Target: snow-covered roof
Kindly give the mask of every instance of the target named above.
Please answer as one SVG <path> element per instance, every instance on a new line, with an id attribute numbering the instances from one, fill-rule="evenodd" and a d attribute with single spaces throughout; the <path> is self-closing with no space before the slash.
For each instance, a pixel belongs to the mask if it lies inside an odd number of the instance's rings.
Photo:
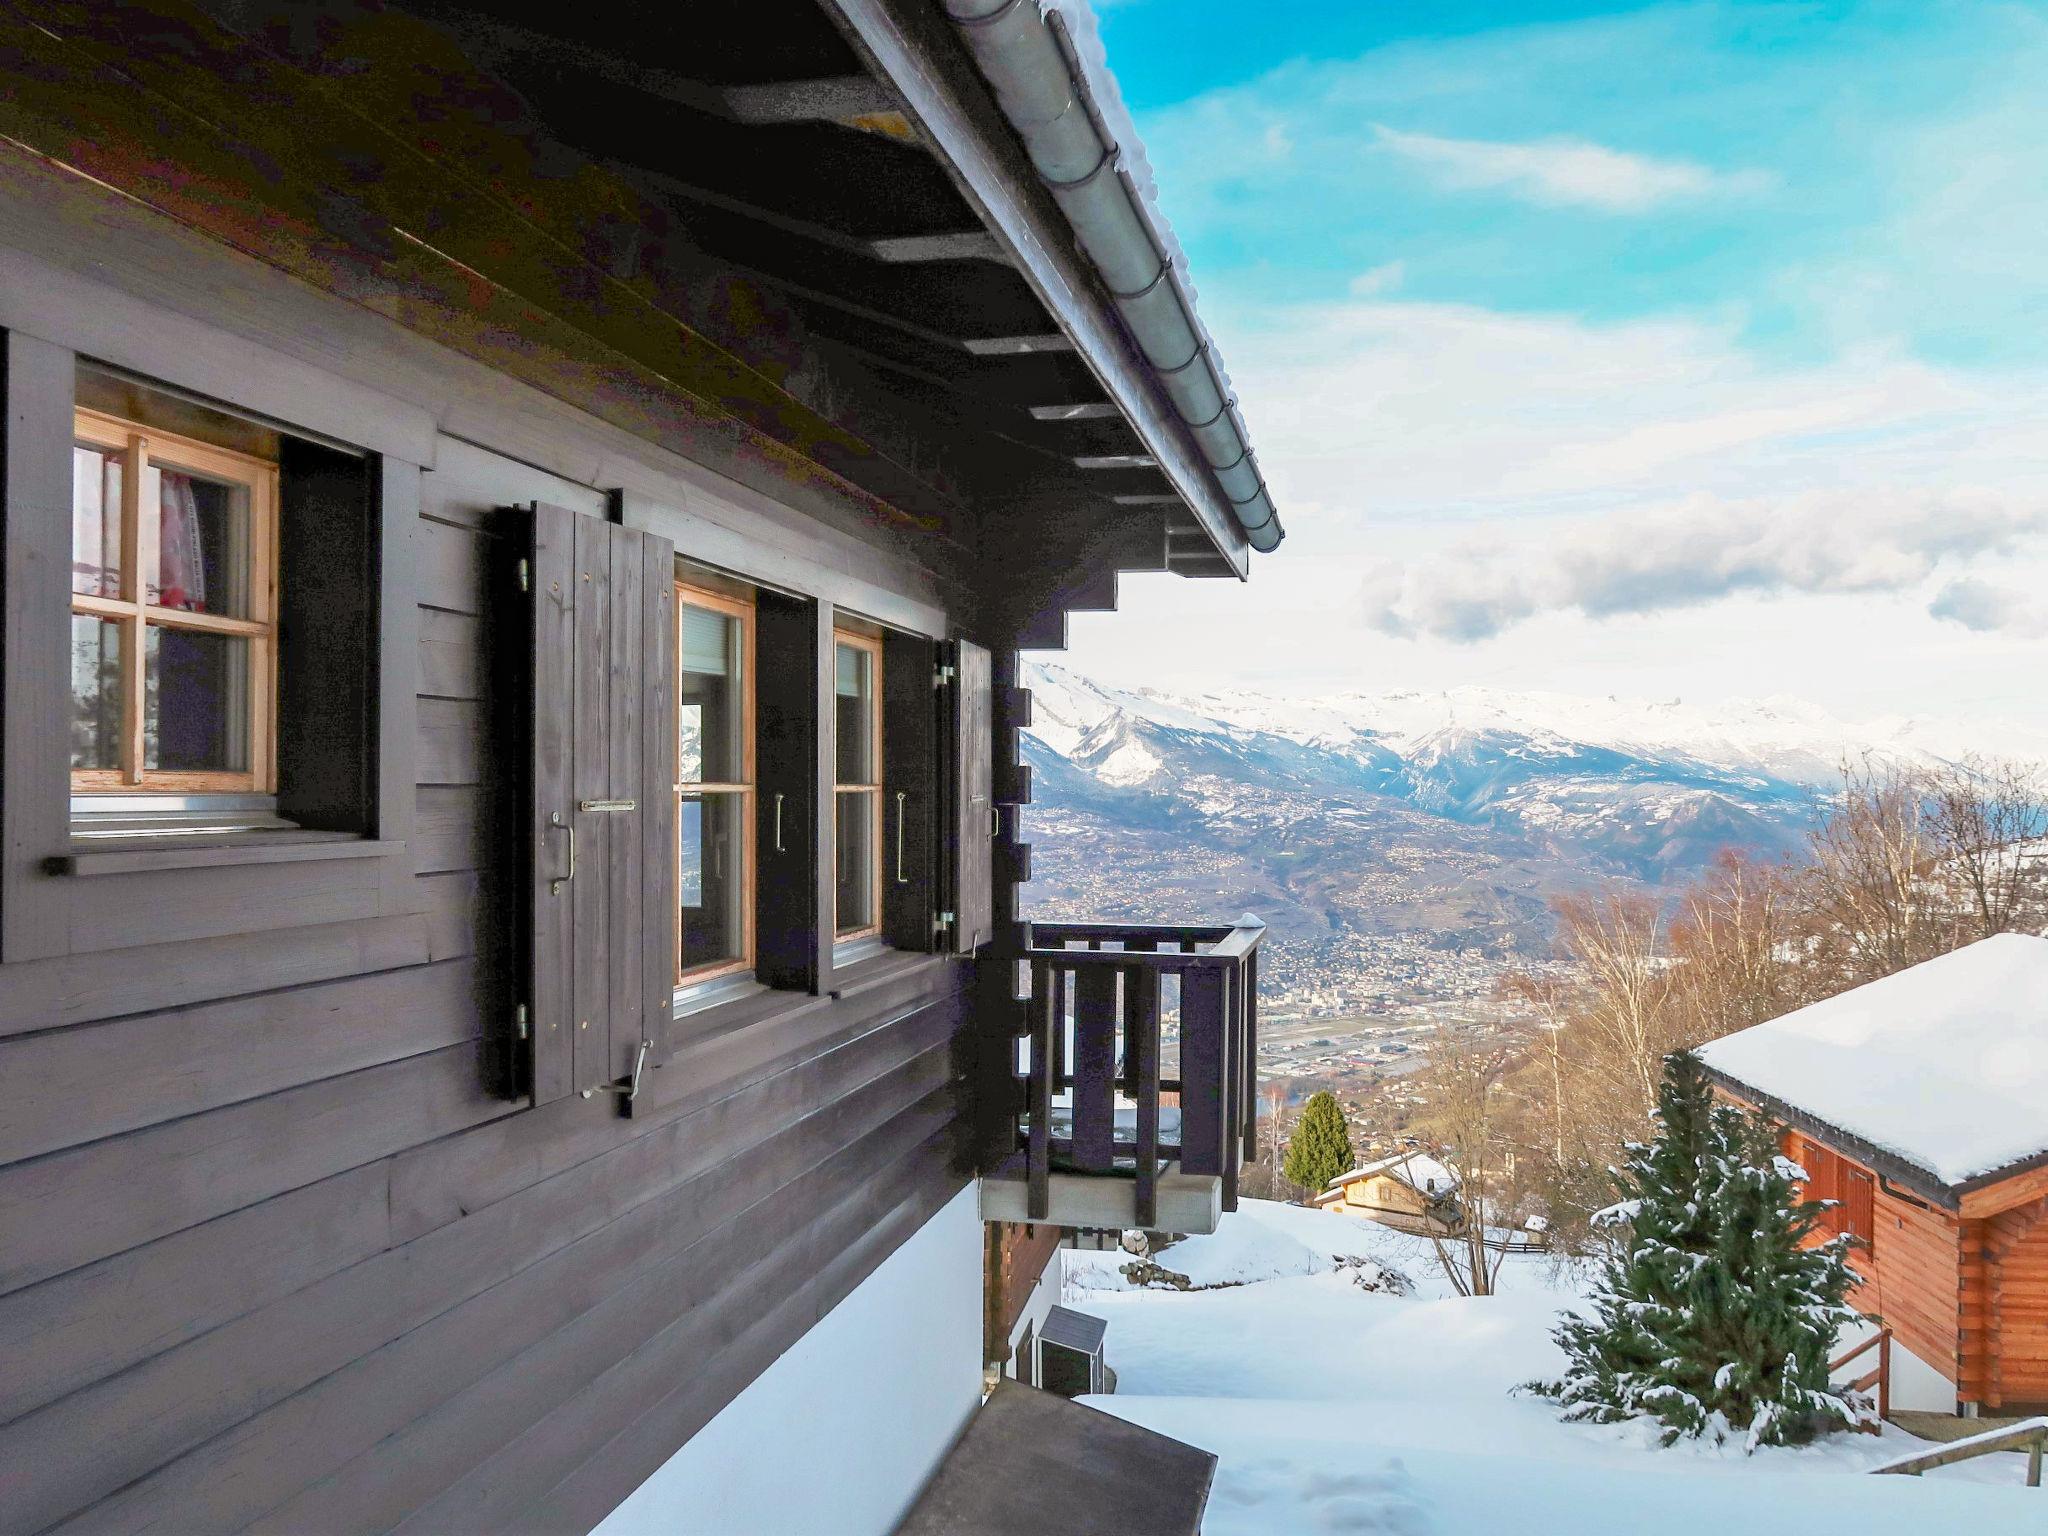
<path id="1" fill-rule="evenodd" d="M 2048 1153 L 2048 938 L 2004 933 L 1711 1043 L 1697 1053 L 1715 1073 L 1930 1173 L 1940 1184 L 1953 1187 Z"/>
<path id="2" fill-rule="evenodd" d="M 1421 1192 L 1441 1195 L 1455 1190 L 1459 1183 L 1457 1175 L 1443 1163 L 1420 1152 L 1405 1152 L 1371 1161 L 1335 1177 L 1325 1188 L 1333 1190 L 1349 1183 L 1383 1173 L 1397 1178 Z"/>

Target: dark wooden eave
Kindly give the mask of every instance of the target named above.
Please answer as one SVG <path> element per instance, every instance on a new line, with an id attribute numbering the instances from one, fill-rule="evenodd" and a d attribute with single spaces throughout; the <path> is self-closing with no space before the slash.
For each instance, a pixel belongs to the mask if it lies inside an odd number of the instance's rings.
<path id="1" fill-rule="evenodd" d="M 492 7 L 428 0 L 378 7 L 347 0 L 162 0 L 111 9 L 62 0 L 24 0 L 0 18 L 12 82 L 0 105 L 0 134 L 164 214 L 741 479 L 772 462 L 926 547 L 933 570 L 967 596 L 991 560 L 983 532 L 1052 518 L 1016 621 L 1056 634 L 1065 594 L 1096 601 L 1115 573 L 1088 563 L 1135 549 L 1138 569 L 1241 575 L 1246 553 L 1228 511 L 1187 496 L 1201 467 L 957 44 L 903 7 L 910 33 L 953 52 L 914 115 L 897 79 L 882 80 L 855 18 L 808 0 L 707 0 L 671 17 L 602 2 L 552 12 L 543 31 L 508 24 Z M 931 124 L 958 127 L 962 149 L 944 150 Z"/>

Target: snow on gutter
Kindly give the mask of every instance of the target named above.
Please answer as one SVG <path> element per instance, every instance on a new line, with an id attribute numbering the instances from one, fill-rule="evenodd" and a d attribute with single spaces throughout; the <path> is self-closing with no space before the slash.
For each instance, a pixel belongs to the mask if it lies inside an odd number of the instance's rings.
<path id="1" fill-rule="evenodd" d="M 1284 535 L 1215 348 L 1195 309 L 1184 254 L 1159 211 L 1148 164 L 1110 72 L 1088 0 L 946 0 L 947 13 L 1109 292 L 1126 325 L 1198 447 L 1254 550 L 1270 552 Z"/>

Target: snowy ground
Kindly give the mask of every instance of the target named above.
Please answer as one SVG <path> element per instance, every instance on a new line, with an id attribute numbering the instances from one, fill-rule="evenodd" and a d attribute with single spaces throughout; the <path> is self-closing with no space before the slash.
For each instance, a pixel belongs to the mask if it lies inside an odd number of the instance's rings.
<path id="1" fill-rule="evenodd" d="M 1487 1536 L 1504 1531 L 1582 1536 L 1754 1536 L 1855 1529 L 1859 1536 L 2048 1532 L 2048 1490 L 2023 1488 L 2024 1458 L 2007 1452 L 1917 1478 L 1868 1476 L 1866 1468 L 1924 1446 L 1896 1429 L 1744 1457 L 1738 1447 L 1683 1446 L 1663 1451 L 1637 1426 L 1562 1425 L 1552 1405 L 1508 1390 L 1561 1364 L 1547 1333 L 1557 1309 L 1574 1299 L 1570 1279 L 1543 1257 L 1511 1257 L 1499 1297 L 1466 1300 L 1451 1293 L 1426 1242 L 1344 1215 L 1248 1200 L 1213 1237 L 1185 1240 L 1156 1258 L 1210 1291 L 1132 1290 L 1118 1271 L 1128 1254 L 1065 1252 L 1067 1302 L 1109 1320 L 1108 1357 L 1119 1378 L 1118 1393 L 1089 1403 L 1220 1455 L 1204 1536 L 1284 1536 L 1328 1532 L 1426 1536 Z M 1390 1268 L 1414 1282 L 1407 1297 L 1362 1288 Z M 1362 1271 L 1337 1265 L 1340 1255 L 1371 1260 Z"/>

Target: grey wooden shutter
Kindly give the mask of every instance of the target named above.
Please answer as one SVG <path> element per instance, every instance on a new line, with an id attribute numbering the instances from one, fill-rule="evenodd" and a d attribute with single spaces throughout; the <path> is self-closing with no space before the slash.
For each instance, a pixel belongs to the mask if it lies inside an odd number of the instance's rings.
<path id="1" fill-rule="evenodd" d="M 650 1063 L 667 1056 L 677 938 L 675 889 L 674 550 L 667 540 L 542 503 L 517 514 L 526 564 L 523 589 L 528 677 L 524 985 L 532 1093 L 536 1102 L 611 1089 L 632 1079 L 646 1041 Z"/>
<path id="2" fill-rule="evenodd" d="M 950 772 L 951 776 L 950 881 L 954 918 L 951 928 L 953 951 L 973 954 L 993 937 L 993 901 L 995 814 L 993 797 L 992 664 L 989 651 L 963 639 L 952 644 Z"/>

